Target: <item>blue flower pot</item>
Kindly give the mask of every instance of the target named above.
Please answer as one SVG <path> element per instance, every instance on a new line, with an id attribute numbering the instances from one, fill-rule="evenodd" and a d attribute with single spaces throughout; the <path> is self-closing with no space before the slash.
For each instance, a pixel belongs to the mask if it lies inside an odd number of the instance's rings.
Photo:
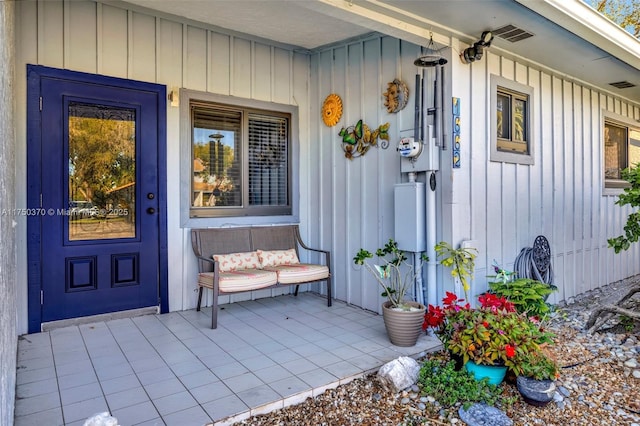
<path id="1" fill-rule="evenodd" d="M 498 385 L 503 381 L 507 371 L 507 366 L 501 366 L 477 364 L 472 361 L 468 361 L 465 365 L 466 370 L 474 374 L 475 379 L 479 381 L 485 378 L 488 378 L 488 384 Z"/>

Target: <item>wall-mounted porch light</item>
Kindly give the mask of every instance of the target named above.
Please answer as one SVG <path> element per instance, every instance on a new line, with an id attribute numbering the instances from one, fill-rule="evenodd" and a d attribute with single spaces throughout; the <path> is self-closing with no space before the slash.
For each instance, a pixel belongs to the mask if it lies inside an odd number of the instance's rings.
<path id="1" fill-rule="evenodd" d="M 491 43 L 494 37 L 491 31 L 484 31 L 481 36 L 479 40 L 470 47 L 464 50 L 460 55 L 460 57 L 463 63 L 468 64 L 481 59 L 485 48 L 489 48 Z"/>

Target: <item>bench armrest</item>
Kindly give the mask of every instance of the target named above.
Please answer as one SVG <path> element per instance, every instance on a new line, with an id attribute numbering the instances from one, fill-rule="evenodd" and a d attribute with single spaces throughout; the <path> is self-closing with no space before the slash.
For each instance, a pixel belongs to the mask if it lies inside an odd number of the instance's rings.
<path id="1" fill-rule="evenodd" d="M 197 255 L 196 254 L 196 258 L 200 261 L 210 263 L 214 269 L 215 271 L 215 267 L 218 262 L 213 260 L 212 258 L 208 258 L 203 256 Z M 205 272 L 202 268 L 200 262 L 199 263 L 199 272 Z"/>
<path id="2" fill-rule="evenodd" d="M 310 247 L 305 244 L 302 239 L 299 232 L 299 230 L 296 226 L 295 233 L 295 237 L 299 245 L 304 249 L 310 251 L 321 253 L 325 255 L 325 264 L 328 268 L 330 272 L 331 270 L 331 260 L 330 251 L 313 248 Z"/>

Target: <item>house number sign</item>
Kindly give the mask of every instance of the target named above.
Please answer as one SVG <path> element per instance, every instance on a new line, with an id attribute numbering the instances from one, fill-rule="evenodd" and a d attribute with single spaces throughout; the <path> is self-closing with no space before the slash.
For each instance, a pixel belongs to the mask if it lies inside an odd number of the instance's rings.
<path id="1" fill-rule="evenodd" d="M 461 168 L 460 149 L 460 99 L 453 96 L 452 101 L 452 148 L 453 146 L 452 152 L 453 168 Z"/>

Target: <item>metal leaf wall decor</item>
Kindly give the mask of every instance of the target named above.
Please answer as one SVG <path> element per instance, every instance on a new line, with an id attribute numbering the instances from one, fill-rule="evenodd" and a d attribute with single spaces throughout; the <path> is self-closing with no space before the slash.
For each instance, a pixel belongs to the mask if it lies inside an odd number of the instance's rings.
<path id="1" fill-rule="evenodd" d="M 363 155 L 373 146 L 377 146 L 379 138 L 381 141 L 380 146 L 385 150 L 389 144 L 389 136 L 388 132 L 390 124 L 388 123 L 382 124 L 372 131 L 361 119 L 354 126 L 344 127 L 340 130 L 339 134 L 342 138 L 341 145 L 347 159 L 352 159 Z"/>

